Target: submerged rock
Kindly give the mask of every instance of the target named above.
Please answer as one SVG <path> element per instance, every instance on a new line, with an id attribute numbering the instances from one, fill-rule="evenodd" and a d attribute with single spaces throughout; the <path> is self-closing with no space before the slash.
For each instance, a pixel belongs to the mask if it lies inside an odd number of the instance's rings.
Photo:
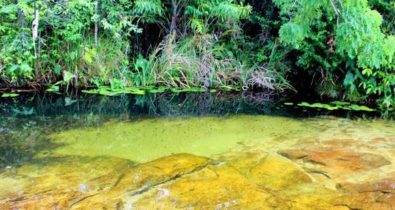
<path id="1" fill-rule="evenodd" d="M 13 191 L 6 193 L 0 193 L 0 207 L 5 207 L 0 209 L 64 209 L 69 207 L 80 200 L 93 195 L 104 189 L 112 188 L 119 178 L 133 163 L 127 160 L 117 158 L 101 157 L 95 158 L 75 157 L 61 157 L 57 158 L 56 162 L 52 160 L 41 160 L 29 165 L 25 165 L 17 169 L 16 172 L 6 172 L 2 174 L 0 180 L 7 178 L 10 182 L 11 180 L 17 185 L 12 187 Z M 0 192 L 4 190 L 0 189 Z"/>
<path id="2" fill-rule="evenodd" d="M 294 160 L 300 159 L 305 157 L 309 155 L 304 151 L 300 150 L 288 149 L 286 150 L 282 150 L 278 151 L 278 155 L 279 154 L 289 159 Z"/>
<path id="3" fill-rule="evenodd" d="M 124 200 L 124 207 L 136 209 L 248 209 L 340 209 L 347 209 L 343 206 L 336 206 L 331 203 L 332 199 L 340 195 L 336 192 L 332 191 L 315 184 L 311 178 L 306 172 L 293 162 L 279 156 L 269 154 L 265 152 L 257 150 L 232 153 L 218 157 L 219 162 L 215 161 L 204 168 L 152 188 L 142 193 Z"/>
<path id="4" fill-rule="evenodd" d="M 393 174 L 386 174 L 387 177 L 383 178 L 374 179 L 366 180 L 366 182 L 350 182 L 342 183 L 339 187 L 340 189 L 352 192 L 356 192 L 360 193 L 367 192 L 379 192 L 390 193 L 395 192 L 395 173 L 391 173 Z"/>
<path id="5" fill-rule="evenodd" d="M 135 200 L 130 200 L 128 203 L 132 204 L 136 209 L 187 209 L 189 208 L 198 209 L 273 209 L 276 205 L 277 201 L 271 194 L 257 187 L 233 168 L 225 165 L 215 166 L 211 165 L 195 173 L 190 174 L 156 188 L 135 198 Z M 163 188 L 169 192 L 167 196 L 162 196 Z"/>
<path id="6" fill-rule="evenodd" d="M 113 189 L 121 189 L 128 188 L 128 192 L 129 191 L 140 188 L 144 186 L 147 188 L 151 185 L 162 183 L 181 176 L 188 173 L 198 170 L 204 167 L 208 164 L 210 160 L 204 157 L 188 154 L 176 154 L 169 156 L 165 157 L 146 163 L 137 166 L 128 171 L 117 184 Z"/>
<path id="7" fill-rule="evenodd" d="M 73 205 L 73 209 L 86 209 L 87 206 L 97 209 L 115 209 L 123 207 L 125 208 L 128 204 L 127 201 L 136 196 L 150 190 L 150 189 L 178 178 L 186 174 L 192 173 L 201 169 L 208 165 L 210 160 L 206 158 L 189 154 L 177 154 L 165 157 L 146 163 L 135 166 L 126 172 L 111 189 L 105 191 L 100 194 L 86 198 L 77 204 Z"/>
<path id="8" fill-rule="evenodd" d="M 395 205 L 395 196 L 393 193 L 373 192 L 365 192 L 363 193 L 349 193 L 345 194 L 342 196 L 335 199 L 334 199 L 333 203 L 338 206 L 344 206 L 348 208 L 349 209 L 356 209 L 379 210 L 389 210 L 394 209 Z"/>
<path id="9" fill-rule="evenodd" d="M 395 168 L 391 162 L 395 153 L 394 123 L 355 121 L 333 118 L 294 119 L 265 116 L 234 116 L 221 118 L 211 117 L 187 118 L 165 118 L 125 121 L 110 121 L 101 126 L 81 127 L 74 129 L 64 129 L 49 136 L 50 142 L 56 144 L 56 148 L 44 148 L 48 154 L 40 153 L 31 158 L 35 162 L 24 162 L 22 167 L 4 168 L 0 173 L 0 209 L 150 209 L 274 209 L 285 210 L 334 209 L 338 210 L 361 209 L 394 209 Z M 182 152 L 192 154 L 177 154 Z"/>
<path id="10" fill-rule="evenodd" d="M 75 166 L 67 165 L 63 168 L 58 164 L 54 165 L 48 164 L 38 172 L 37 177 L 31 175 L 26 181 L 35 180 L 35 187 L 26 185 L 20 195 L 4 198 L 0 202 L 2 209 L 98 209 L 184 209 L 188 208 L 201 209 L 298 209 L 292 206 L 308 206 L 314 203 L 319 206 L 331 207 L 327 200 L 307 193 L 302 197 L 296 195 L 299 189 L 295 191 L 291 189 L 313 183 L 311 179 L 302 169 L 287 159 L 260 151 L 246 151 L 218 157 L 217 161 L 202 157 L 189 154 L 177 154 L 130 167 L 128 161 L 116 160 L 101 158 L 99 163 L 95 166 L 93 161 L 90 168 L 86 168 L 83 163 L 74 162 Z M 92 167 L 103 167 L 107 173 L 89 173 Z M 26 166 L 26 168 L 20 168 L 18 172 L 23 174 L 37 166 Z M 274 193 L 287 188 L 288 193 Z"/>
<path id="11" fill-rule="evenodd" d="M 374 169 L 383 166 L 391 164 L 391 162 L 386 159 L 382 156 L 377 154 L 358 152 L 353 151 L 349 150 L 345 150 L 340 148 L 326 148 L 322 149 L 317 149 L 309 151 L 307 156 L 303 160 L 307 161 L 325 166 L 332 170 L 340 170 L 344 172 L 348 172 Z"/>
<path id="12" fill-rule="evenodd" d="M 263 160 L 257 165 L 250 169 L 250 173 L 248 177 L 259 186 L 272 190 L 283 190 L 300 184 L 311 183 L 312 181 L 311 177 L 303 170 L 297 165 L 291 161 L 288 160 L 281 157 L 275 156 L 270 155 Z"/>
<path id="13" fill-rule="evenodd" d="M 252 182 L 265 189 L 272 190 L 281 190 L 306 183 L 311 183 L 312 181 L 311 177 L 299 166 L 295 163 L 281 156 L 269 154 L 265 152 L 257 150 L 250 150 L 252 151 L 232 153 L 228 156 L 222 157 L 230 165 L 235 168 L 240 172 L 248 179 Z"/>
<path id="14" fill-rule="evenodd" d="M 327 188 L 314 178 L 309 171 L 305 171 L 298 163 L 281 156 L 257 149 L 250 149 L 243 151 L 225 153 L 212 159 L 190 154 L 176 154 L 161 158 L 145 163 L 134 165 L 129 161 L 116 158 L 64 158 L 65 165 L 39 163 L 18 168 L 19 180 L 14 183 L 23 183 L 22 192 L 8 193 L 8 197 L 0 197 L 0 209 L 131 209 L 281 209 L 301 210 L 310 209 L 314 210 L 323 209 L 346 210 L 350 208 L 361 209 L 387 209 L 394 206 L 393 185 L 394 180 L 390 178 L 375 182 L 358 184 L 343 182 L 337 190 Z M 316 153 L 306 150 L 307 158 Z M 336 160 L 327 160 L 329 167 L 331 162 Z M 35 173 L 29 173 L 32 169 Z M 33 184 L 27 183 L 33 180 Z M 278 153 L 286 154 L 284 151 Z M 92 168 L 99 170 L 95 172 Z"/>
<path id="15" fill-rule="evenodd" d="M 347 173 L 352 173 L 361 171 L 365 171 L 374 169 L 391 164 L 391 162 L 384 157 L 378 154 L 371 153 L 365 152 L 357 152 L 352 149 L 333 147 L 321 147 L 307 146 L 307 148 L 301 149 L 296 149 L 282 150 L 277 153 L 292 160 L 296 160 L 300 159 L 306 162 L 311 163 L 317 166 L 334 175 L 339 175 Z"/>

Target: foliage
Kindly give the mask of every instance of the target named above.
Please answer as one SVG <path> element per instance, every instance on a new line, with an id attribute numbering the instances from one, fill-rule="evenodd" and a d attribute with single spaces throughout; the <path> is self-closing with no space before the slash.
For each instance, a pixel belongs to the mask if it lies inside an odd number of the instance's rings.
<path id="1" fill-rule="evenodd" d="M 101 0 L 98 4 L 101 11 L 95 11 L 96 2 L 75 0 L 67 1 L 53 1 L 49 2 L 43 1 L 19 0 L 16 4 L 12 1 L 2 1 L 1 10 L 2 23 L 0 27 L 1 40 L 0 70 L 3 80 L 19 84 L 26 80 L 43 80 L 48 83 L 63 77 L 68 72 L 72 72 L 75 81 L 82 79 L 81 83 L 86 84 L 112 80 L 114 76 L 125 79 L 124 72 L 127 68 L 128 60 L 127 56 L 129 47 L 127 40 L 131 32 L 139 32 L 136 26 L 131 23 L 128 10 L 131 6 L 128 1 L 121 1 L 116 4 L 111 0 Z M 35 2 L 40 17 L 37 40 L 33 40 L 31 36 L 33 29 L 30 24 L 35 10 Z M 96 32 L 90 30 L 95 23 L 100 29 Z M 97 34 L 100 40 L 94 40 Z"/>
<path id="2" fill-rule="evenodd" d="M 394 73 L 395 37 L 390 35 L 386 35 L 382 32 L 381 27 L 383 19 L 381 15 L 376 11 L 369 8 L 367 0 L 353 0 L 337 1 L 329 0 L 316 2 L 316 1 L 303 0 L 296 2 L 288 0 L 276 0 L 275 2 L 281 9 L 281 14 L 289 16 L 289 20 L 280 28 L 280 36 L 283 42 L 302 52 L 302 56 L 298 58 L 298 63 L 303 67 L 310 69 L 319 67 L 318 70 L 311 70 L 318 73 L 322 71 L 322 83 L 329 79 L 334 85 L 339 84 L 338 79 L 344 77 L 343 85 L 348 89 L 348 97 L 355 100 L 357 96 L 364 95 L 374 97 L 379 97 L 378 101 L 382 107 L 387 109 L 395 105 L 395 89 L 393 77 Z M 324 50 L 324 56 L 319 56 L 320 50 Z M 306 63 L 306 57 L 310 57 Z M 364 94 L 359 93 L 363 90 Z"/>
<path id="3" fill-rule="evenodd" d="M 133 81 L 136 86 L 146 86 L 153 85 L 156 83 L 156 79 L 153 70 L 153 64 L 149 61 L 140 55 L 139 55 L 135 61 L 134 66 L 135 75 L 134 76 L 134 81 Z"/>
<path id="4" fill-rule="evenodd" d="M 369 0 L 368 2 L 369 4 L 373 9 L 378 11 L 383 16 L 384 20 L 382 27 L 383 32 L 387 34 L 391 34 L 394 35 L 395 33 L 395 2 L 394 2 L 390 0 Z"/>
<path id="5" fill-rule="evenodd" d="M 134 1 L 120 0 L 50 0 L 0 0 L 0 85 L 9 88 L 34 87 L 45 87 L 46 91 L 58 92 L 75 88 L 89 89 L 90 93 L 114 95 L 147 89 L 151 92 L 169 90 L 176 92 L 188 90 L 195 91 L 214 89 L 247 90 L 278 92 L 315 90 L 319 96 L 361 102 L 376 101 L 381 110 L 394 110 L 395 100 L 394 58 L 395 50 L 394 24 L 395 4 L 390 0 L 325 0 L 321 1 L 301 0 L 262 0 L 138 0 Z"/>

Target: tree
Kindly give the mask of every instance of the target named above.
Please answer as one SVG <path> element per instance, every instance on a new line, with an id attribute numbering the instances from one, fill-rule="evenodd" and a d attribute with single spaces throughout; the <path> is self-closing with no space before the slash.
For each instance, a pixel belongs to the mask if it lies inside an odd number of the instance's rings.
<path id="1" fill-rule="evenodd" d="M 281 14 L 289 20 L 280 28 L 280 36 L 283 42 L 297 49 L 306 50 L 306 42 L 323 46 L 327 45 L 329 52 L 334 46 L 336 55 L 340 56 L 340 60 L 344 65 L 340 66 L 341 70 L 347 69 L 344 75 L 344 85 L 351 92 L 355 92 L 361 87 L 367 95 L 377 95 L 381 104 L 387 108 L 395 105 L 395 85 L 394 76 L 395 37 L 390 35 L 386 35 L 381 31 L 382 17 L 377 11 L 371 9 L 368 4 L 367 0 L 330 0 L 320 1 L 302 0 L 298 1 L 284 0 L 277 0 L 273 1 L 281 8 Z M 329 66 L 329 71 L 334 71 L 339 70 L 337 66 Z M 329 31 L 324 39 L 320 38 L 325 31 Z M 316 30 L 318 26 L 325 26 L 325 30 L 320 30 Z M 336 72 L 329 72 L 333 75 Z"/>

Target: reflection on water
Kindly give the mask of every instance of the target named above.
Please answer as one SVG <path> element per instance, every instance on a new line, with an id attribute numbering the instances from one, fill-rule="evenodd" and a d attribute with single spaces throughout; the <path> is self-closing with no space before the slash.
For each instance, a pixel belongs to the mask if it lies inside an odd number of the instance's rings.
<path id="1" fill-rule="evenodd" d="M 190 94 L 176 96 L 164 94 L 135 97 L 125 96 L 113 98 L 92 96 L 83 98 L 49 97 L 27 97 L 21 102 L 4 101 L 0 105 L 1 116 L 0 129 L 0 209 L 223 209 L 390 209 L 395 207 L 395 122 L 390 120 L 319 116 L 320 113 L 290 112 L 264 97 L 232 95 Z"/>

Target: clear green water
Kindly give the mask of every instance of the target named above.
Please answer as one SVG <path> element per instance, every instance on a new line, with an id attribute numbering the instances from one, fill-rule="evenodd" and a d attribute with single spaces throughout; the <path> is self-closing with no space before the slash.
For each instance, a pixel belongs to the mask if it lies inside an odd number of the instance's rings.
<path id="1" fill-rule="evenodd" d="M 137 162 L 145 162 L 165 156 L 177 153 L 188 153 L 210 157 L 215 154 L 219 154 L 235 148 L 239 148 L 248 145 L 270 141 L 282 135 L 290 137 L 304 131 L 303 124 L 300 120 L 278 117 L 238 115 L 239 116 L 219 117 L 186 117 L 150 119 L 139 120 L 132 122 L 111 120 L 98 127 L 82 128 L 67 130 L 55 133 L 50 136 L 54 143 L 65 145 L 50 151 L 57 155 L 78 155 L 101 156 L 113 156 L 128 159 Z"/>
<path id="2" fill-rule="evenodd" d="M 343 117 L 326 116 L 325 113 L 291 112 L 265 100 L 235 99 L 240 97 L 215 97 L 211 95 L 177 96 L 162 96 L 158 95 L 145 98 L 105 98 L 75 99 L 71 104 L 70 99 L 59 97 L 45 99 L 34 97 L 21 103 L 17 101 L 3 101 L 0 107 L 3 114 L 0 126 L 0 208 L 2 203 L 10 204 L 12 199 L 25 194 L 33 194 L 60 187 L 76 189 L 87 180 L 102 176 L 107 169 L 118 167 L 118 171 L 174 154 L 186 153 L 215 159 L 224 154 L 231 154 L 236 151 L 245 151 L 251 148 L 278 155 L 280 151 L 293 149 L 298 151 L 311 150 L 341 150 L 340 156 L 355 157 L 354 152 L 378 155 L 390 163 L 382 164 L 362 158 L 357 160 L 358 164 L 362 161 L 364 169 L 360 174 L 351 174 L 346 177 L 361 181 L 373 177 L 395 173 L 393 162 L 395 155 L 395 121 L 355 117 L 351 119 Z M 325 159 L 329 163 L 321 163 L 329 168 L 325 172 L 336 174 L 336 177 L 341 177 L 343 165 L 338 167 L 336 160 Z M 332 189 L 335 184 L 327 181 L 321 181 Z M 299 163 L 304 168 L 308 168 L 310 163 Z M 380 165 L 369 170 L 372 164 Z M 342 152 L 346 146 L 348 151 Z M 65 177 L 61 176 L 71 173 Z"/>

